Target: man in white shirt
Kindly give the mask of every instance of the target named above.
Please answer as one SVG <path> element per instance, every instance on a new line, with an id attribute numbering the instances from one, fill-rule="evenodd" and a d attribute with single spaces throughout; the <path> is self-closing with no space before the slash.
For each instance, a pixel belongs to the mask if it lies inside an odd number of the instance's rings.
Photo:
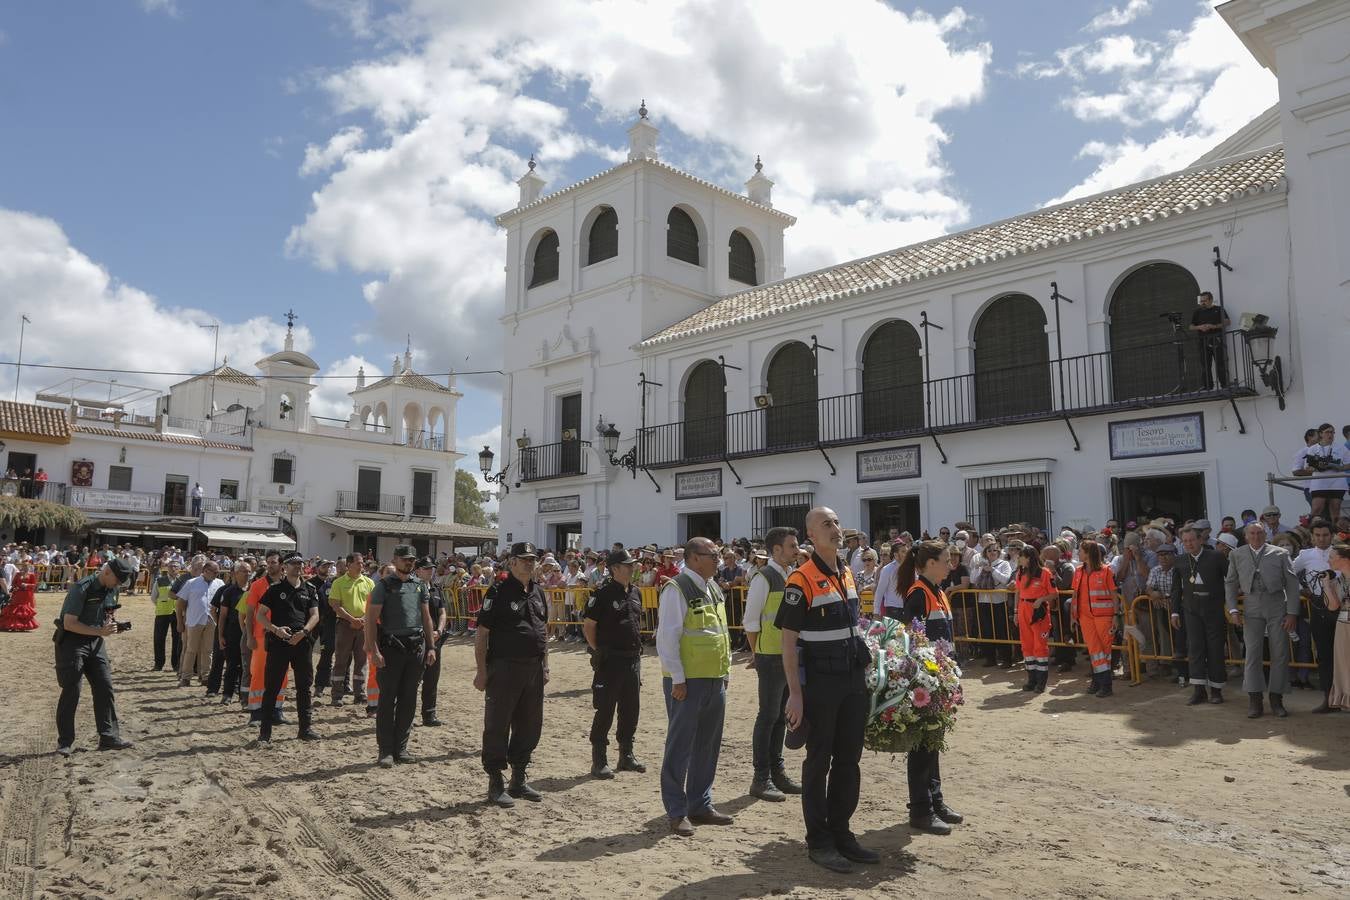
<path id="1" fill-rule="evenodd" d="M 853 574 L 856 583 L 858 577 L 864 569 L 864 553 L 870 546 L 865 534 L 854 530 L 846 540 L 848 563 L 849 567 Z"/>
<path id="2" fill-rule="evenodd" d="M 874 589 L 873 606 L 874 611 L 886 617 L 898 620 L 906 598 L 899 592 L 897 575 L 903 553 L 896 541 L 892 551 L 892 560 L 882 567 L 878 573 Z"/>
<path id="3" fill-rule="evenodd" d="M 774 527 L 766 533 L 765 539 L 770 555 L 767 563 L 750 578 L 743 621 L 744 631 L 753 655 L 747 667 L 756 670 L 758 677 L 758 712 L 752 732 L 753 779 L 749 794 L 770 802 L 784 802 L 787 794 L 801 794 L 801 788 L 786 773 L 783 755 L 783 744 L 786 731 L 785 708 L 788 697 L 785 671 L 783 667 L 781 633 L 774 623 L 798 549 L 797 533 L 794 528 Z"/>
<path id="4" fill-rule="evenodd" d="M 192 674 L 196 674 L 199 684 L 205 684 L 210 667 L 216 623 L 212 611 L 211 601 L 217 591 L 223 587 L 223 583 L 218 577 L 218 565 L 211 559 L 202 564 L 201 575 L 189 580 L 179 589 L 177 602 L 180 633 L 185 635 L 179 670 L 179 687 L 190 686 Z"/>

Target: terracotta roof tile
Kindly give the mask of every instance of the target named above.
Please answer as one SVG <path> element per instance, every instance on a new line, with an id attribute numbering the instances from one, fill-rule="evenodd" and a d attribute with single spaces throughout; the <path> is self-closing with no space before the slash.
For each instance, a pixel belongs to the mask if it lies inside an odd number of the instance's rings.
<path id="1" fill-rule="evenodd" d="M 455 393 L 452 389 L 431 379 L 410 370 L 406 370 L 395 375 L 386 376 L 350 393 L 354 394 L 393 384 L 443 393 Z"/>
<path id="2" fill-rule="evenodd" d="M 205 440 L 194 436 L 92 426 L 78 423 L 73 427 L 76 432 L 122 439 L 143 440 L 205 448 L 235 450 L 252 453 L 252 448 L 235 444 Z"/>
<path id="3" fill-rule="evenodd" d="M 255 377 L 227 365 L 222 365 L 216 369 L 193 377 L 189 381 L 209 378 L 213 376 L 220 381 L 251 386 L 258 386 L 259 382 Z"/>
<path id="4" fill-rule="evenodd" d="M 58 407 L 8 401 L 0 401 L 0 433 L 30 436 L 49 439 L 69 440 L 70 427 L 65 409 Z"/>
<path id="5" fill-rule="evenodd" d="M 647 338 L 639 346 L 646 348 L 809 306 L 1017 256 L 1144 225 L 1199 209 L 1285 189 L 1285 164 L 1282 146 L 1194 168 L 1087 198 L 1071 201 L 1021 216 L 738 292 Z"/>

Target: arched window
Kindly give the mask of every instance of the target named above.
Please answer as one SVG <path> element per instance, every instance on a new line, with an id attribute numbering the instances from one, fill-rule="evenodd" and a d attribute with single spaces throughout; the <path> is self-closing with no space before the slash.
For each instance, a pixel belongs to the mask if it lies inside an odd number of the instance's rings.
<path id="1" fill-rule="evenodd" d="M 697 365 L 689 376 L 684 391 L 683 454 L 684 460 L 720 459 L 726 452 L 726 400 L 724 372 L 717 362 L 706 360 Z"/>
<path id="2" fill-rule="evenodd" d="M 700 266 L 699 237 L 697 228 L 691 216 L 682 209 L 675 207 L 670 210 L 667 219 L 667 255 L 672 258 Z"/>
<path id="3" fill-rule="evenodd" d="M 1035 299 L 1021 293 L 1000 298 L 988 306 L 975 327 L 974 376 L 976 419 L 981 420 L 1014 418 L 1047 411 L 1052 408 L 1050 359 L 1044 311 Z"/>
<path id="4" fill-rule="evenodd" d="M 814 357 L 810 348 L 802 342 L 792 342 L 779 349 L 768 366 L 767 387 L 773 403 L 766 411 L 765 438 L 768 449 L 786 449 L 815 446 L 818 441 L 817 381 Z"/>
<path id="5" fill-rule="evenodd" d="M 915 328 L 906 321 L 890 321 L 878 327 L 864 345 L 862 361 L 862 392 L 861 401 L 863 433 L 868 436 L 881 437 L 923 427 L 924 393 L 920 338 Z"/>
<path id="6" fill-rule="evenodd" d="M 530 288 L 556 281 L 559 273 L 559 240 L 555 231 L 548 230 L 539 238 L 533 254 L 531 276 L 528 286 Z"/>
<path id="7" fill-rule="evenodd" d="M 730 279 L 752 286 L 758 285 L 756 258 L 753 246 L 748 238 L 739 231 L 733 231 L 729 242 L 728 273 Z"/>
<path id="8" fill-rule="evenodd" d="M 1111 298 L 1109 336 L 1111 355 L 1113 399 L 1120 400 L 1199 390 L 1202 383 L 1202 363 L 1198 343 L 1188 334 L 1182 334 L 1180 345 L 1166 346 L 1173 339 L 1173 328 L 1165 318 L 1168 312 L 1180 313 L 1182 327 L 1189 326 L 1189 310 L 1194 306 L 1199 287 L 1194 277 L 1185 269 L 1172 263 L 1153 263 L 1135 270 L 1122 280 Z"/>
<path id="9" fill-rule="evenodd" d="M 592 264 L 618 256 L 618 217 L 614 209 L 607 207 L 596 217 L 589 230 L 588 239 L 587 265 Z"/>

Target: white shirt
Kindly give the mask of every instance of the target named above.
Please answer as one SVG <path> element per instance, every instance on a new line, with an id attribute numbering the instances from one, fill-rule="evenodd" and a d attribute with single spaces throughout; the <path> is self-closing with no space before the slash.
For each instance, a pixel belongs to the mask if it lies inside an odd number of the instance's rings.
<path id="1" fill-rule="evenodd" d="M 1332 459 L 1344 467 L 1350 460 L 1343 448 L 1333 443 L 1330 447 L 1317 444 L 1300 449 L 1293 458 L 1292 470 L 1311 469 L 1307 464 L 1307 457 L 1318 457 Z M 1344 472 L 1328 477 L 1301 483 L 1301 486 L 1310 491 L 1330 491 L 1345 490 L 1346 478 Z M 1322 474 L 1314 470 L 1311 474 Z"/>
<path id="2" fill-rule="evenodd" d="M 1012 575 L 1012 565 L 1008 560 L 999 559 L 992 561 L 993 584 L 998 587 L 1002 587 L 1008 584 Z M 1003 592 L 995 593 L 978 593 L 977 602 L 984 603 L 1002 603 L 1007 601 L 1009 595 Z M 971 576 L 972 584 L 976 583 L 982 570 L 978 560 L 975 566 L 971 568 Z"/>
<path id="3" fill-rule="evenodd" d="M 659 597 L 658 616 L 659 620 L 655 638 L 657 652 L 663 671 L 669 673 L 673 684 L 682 684 L 686 681 L 680 654 L 680 646 L 684 629 L 684 620 L 688 608 L 680 589 L 672 580 L 662 590 Z M 707 581 L 690 568 L 682 573 L 688 575 L 698 589 L 706 591 Z"/>
<path id="4" fill-rule="evenodd" d="M 1330 556 L 1330 551 L 1320 549 L 1314 546 L 1301 550 L 1294 560 L 1292 567 L 1296 576 L 1305 589 L 1314 596 L 1320 596 L 1322 591 L 1320 577 L 1313 579 L 1310 574 L 1331 571 Z"/>
<path id="5" fill-rule="evenodd" d="M 199 483 L 193 487 L 191 495 L 195 499 L 202 499 L 204 496 L 204 490 Z"/>
<path id="6" fill-rule="evenodd" d="M 206 624 L 214 622 L 211 612 L 210 602 L 216 592 L 223 587 L 223 581 L 218 578 L 208 582 L 200 575 L 190 579 L 180 589 L 178 597 L 186 602 L 185 624 L 190 627 Z"/>
<path id="7" fill-rule="evenodd" d="M 767 577 L 752 577 L 747 593 L 746 604 L 743 616 L 743 622 L 744 630 L 749 633 L 758 633 L 762 628 L 762 620 L 769 590 L 769 583 Z M 774 560 L 770 557 L 766 567 L 771 567 L 781 574 L 785 581 L 789 573 Z"/>
<path id="8" fill-rule="evenodd" d="M 903 608 L 905 598 L 897 592 L 897 583 L 898 561 L 892 561 L 883 566 L 878 575 L 874 593 L 874 610 L 882 611 L 887 607 L 895 609 Z"/>
<path id="9" fill-rule="evenodd" d="M 869 548 L 862 546 L 853 553 L 849 563 L 849 567 L 853 574 L 856 582 L 858 575 L 862 572 L 864 567 L 863 560 L 864 553 Z"/>

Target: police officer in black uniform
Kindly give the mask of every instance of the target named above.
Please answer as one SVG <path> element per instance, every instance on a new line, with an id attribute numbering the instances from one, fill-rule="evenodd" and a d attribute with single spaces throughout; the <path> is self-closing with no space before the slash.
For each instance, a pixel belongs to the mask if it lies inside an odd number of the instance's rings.
<path id="1" fill-rule="evenodd" d="M 398 545 L 393 554 L 394 573 L 377 581 L 367 602 L 364 640 L 368 658 L 375 667 L 380 692 L 376 718 L 378 765 L 385 768 L 416 761 L 406 750 L 416 710 L 418 687 L 422 680 L 425 665 L 435 661 L 436 649 L 426 641 L 433 631 L 429 610 L 429 589 L 427 583 L 414 574 L 416 551 L 411 545 Z"/>
<path id="2" fill-rule="evenodd" d="M 475 646 L 477 670 L 473 687 L 485 693 L 482 763 L 489 776 L 488 802 L 507 808 L 514 805 L 514 798 L 539 802 L 543 796 L 526 782 L 526 769 L 542 732 L 544 684 L 549 680 L 546 637 L 547 605 L 542 588 L 534 579 L 538 559 L 535 545 L 525 542 L 512 545 L 508 566 L 510 576 L 489 588 L 478 616 Z M 502 772 L 509 762 L 512 772 L 510 787 L 504 787 Z"/>
<path id="3" fill-rule="evenodd" d="M 75 718 L 83 677 L 90 682 L 100 750 L 114 750 L 132 747 L 131 742 L 121 739 L 115 706 L 110 664 L 104 639 L 130 627 L 130 622 L 120 625 L 115 620 L 115 610 L 119 608 L 118 589 L 131 572 L 120 560 L 111 559 L 96 573 L 76 581 L 69 590 L 56 623 L 55 644 L 55 668 L 61 691 L 57 707 L 58 753 L 68 758 L 72 753 L 75 736 Z"/>
<path id="4" fill-rule="evenodd" d="M 329 602 L 329 590 L 335 563 L 321 559 L 315 561 L 314 570 L 309 583 L 314 586 L 319 603 L 318 645 L 320 649 L 319 659 L 315 672 L 315 685 L 314 696 L 317 701 L 331 681 L 331 672 L 335 648 L 336 614 Z"/>
<path id="5" fill-rule="evenodd" d="M 277 701 L 288 667 L 293 671 L 299 738 L 308 742 L 320 738 L 311 725 L 311 690 L 313 682 L 313 662 L 311 640 L 319 624 L 318 595 L 312 583 L 302 579 L 303 556 L 293 551 L 283 559 L 283 578 L 270 586 L 260 599 L 257 613 L 262 621 L 267 657 L 264 672 L 264 690 L 260 712 L 261 718 L 257 747 L 270 746 Z"/>
<path id="6" fill-rule="evenodd" d="M 428 586 L 429 601 L 428 606 L 433 629 L 426 644 L 438 652 L 426 665 L 422 680 L 422 717 L 424 726 L 437 727 L 443 725 L 436 712 L 438 688 L 441 666 L 440 651 L 448 632 L 446 603 L 444 597 L 430 582 L 436 566 L 430 556 L 422 556 L 416 561 L 415 575 Z"/>
<path id="7" fill-rule="evenodd" d="M 646 772 L 646 767 L 633 755 L 633 742 L 639 717 L 642 647 L 640 634 L 642 607 L 639 589 L 632 580 L 637 561 L 623 548 L 608 553 L 606 561 L 610 576 L 588 599 L 583 621 L 583 634 L 591 650 L 591 662 L 594 673 L 592 688 L 595 713 L 590 733 L 592 748 L 592 777 L 611 780 L 614 776 L 607 759 L 608 735 L 617 707 L 618 723 L 616 735 L 620 750 L 618 771 Z"/>

